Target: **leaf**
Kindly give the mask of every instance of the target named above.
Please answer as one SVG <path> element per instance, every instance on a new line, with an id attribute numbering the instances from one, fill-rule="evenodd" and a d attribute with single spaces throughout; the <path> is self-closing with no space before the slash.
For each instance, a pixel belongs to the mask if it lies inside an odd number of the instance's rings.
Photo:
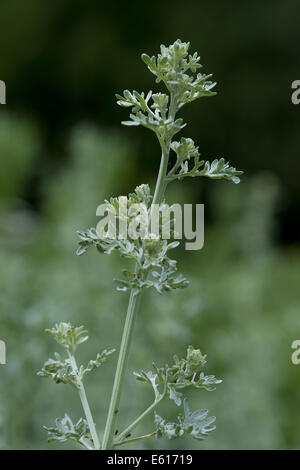
<path id="1" fill-rule="evenodd" d="M 215 425 L 212 425 L 216 419 L 214 416 L 208 417 L 207 418 L 208 410 L 199 410 L 191 414 L 188 405 L 187 399 L 184 399 L 184 407 L 185 417 L 183 425 L 186 433 L 191 435 L 194 439 L 202 440 L 209 432 L 213 431 L 216 427 Z"/>
<path id="2" fill-rule="evenodd" d="M 164 371 L 163 369 L 159 369 L 154 366 L 156 372 L 154 373 L 151 371 L 146 372 L 142 371 L 141 373 L 134 372 L 134 374 L 138 380 L 151 385 L 154 391 L 156 401 L 160 398 L 161 394 L 161 393 L 158 387 L 164 383 L 166 379 L 165 376 Z"/>
<path id="3" fill-rule="evenodd" d="M 155 411 L 155 417 L 154 421 L 156 429 L 156 435 L 157 439 L 164 437 L 170 440 L 172 440 L 182 436 L 184 434 L 184 430 L 181 426 L 180 423 L 169 422 L 169 423 L 162 419 L 160 415 L 158 415 Z"/>
<path id="4" fill-rule="evenodd" d="M 55 359 L 50 358 L 45 362 L 43 368 L 36 374 L 43 378 L 51 378 L 57 384 L 63 383 L 65 384 L 69 384 L 77 388 L 78 388 L 78 382 L 76 374 L 72 370 L 70 363 L 68 359 L 62 360 L 59 354 L 55 352 Z"/>
<path id="5" fill-rule="evenodd" d="M 161 93 L 157 93 L 152 95 L 153 104 L 151 106 L 152 109 L 154 109 L 158 117 L 160 116 L 165 120 L 167 119 L 167 115 L 169 98 L 168 95 Z"/>
<path id="6" fill-rule="evenodd" d="M 213 391 L 216 389 L 215 385 L 222 383 L 222 379 L 217 379 L 214 375 L 210 375 L 206 376 L 203 372 L 201 372 L 198 379 L 193 379 L 191 383 L 194 387 L 200 389 L 204 389 L 208 391 Z"/>
<path id="7" fill-rule="evenodd" d="M 206 356 L 203 355 L 199 349 L 195 349 L 192 345 L 187 348 L 186 358 L 180 359 L 176 356 L 174 356 L 174 364 L 171 366 L 166 365 L 162 368 L 158 368 L 154 363 L 153 366 L 154 371 L 150 371 L 146 372 L 142 371 L 139 373 L 135 372 L 134 374 L 138 380 L 151 385 L 154 391 L 156 399 L 165 395 L 178 406 L 180 406 L 182 402 L 182 394 L 180 390 L 190 387 L 193 387 L 197 389 L 203 389 L 207 391 L 211 391 L 215 390 L 217 384 L 221 384 L 222 380 L 218 379 L 213 375 L 206 376 L 200 369 L 203 367 L 206 362 Z"/>
<path id="8" fill-rule="evenodd" d="M 214 416 L 207 418 L 208 410 L 201 410 L 191 413 L 190 412 L 187 400 L 184 398 L 184 418 L 180 415 L 178 418 L 178 422 L 168 422 L 156 413 L 154 419 L 156 430 L 156 437 L 159 438 L 164 437 L 171 440 L 178 438 L 184 435 L 189 435 L 198 440 L 202 440 L 212 431 L 217 427 L 213 424 L 216 419 Z"/>
<path id="9" fill-rule="evenodd" d="M 132 120 L 130 121 L 122 121 L 121 124 L 127 126 L 139 126 L 140 124 L 140 122 L 136 121 L 132 121 Z"/>
<path id="10" fill-rule="evenodd" d="M 230 167 L 229 163 L 225 162 L 224 158 L 216 159 L 211 163 L 207 161 L 204 164 L 204 160 L 200 160 L 199 157 L 198 147 L 196 147 L 192 139 L 188 138 L 181 138 L 181 142 L 173 141 L 171 145 L 172 150 L 176 153 L 177 159 L 173 167 L 169 172 L 167 176 L 168 180 L 177 179 L 181 179 L 188 176 L 194 177 L 201 176 L 206 176 L 215 179 L 226 179 L 236 184 L 240 182 L 239 176 L 244 172 L 236 170 L 234 167 Z M 193 159 L 193 165 L 191 169 L 189 169 L 190 164 L 188 162 Z M 202 170 L 199 169 L 204 165 Z"/>
<path id="11" fill-rule="evenodd" d="M 180 108 L 185 104 L 205 96 L 212 96 L 216 94 L 212 91 L 216 83 L 209 80 L 211 75 L 196 73 L 198 69 L 202 67 L 199 62 L 200 58 L 196 52 L 192 55 L 188 53 L 190 43 L 183 42 L 178 39 L 168 47 L 161 45 L 160 52 L 157 56 L 150 56 L 146 54 L 142 54 L 142 59 L 149 69 L 156 77 L 156 83 L 163 81 L 169 90 L 171 90 L 176 87 L 176 92 L 178 103 L 178 108 Z"/>
<path id="12" fill-rule="evenodd" d="M 230 167 L 229 163 L 225 162 L 224 158 L 218 159 L 220 160 L 215 159 L 212 163 L 206 162 L 203 170 L 199 172 L 199 176 L 206 176 L 215 179 L 226 179 L 236 184 L 240 183 L 240 178 L 237 176 L 243 174 L 243 171 L 237 171 L 234 167 Z"/>
<path id="13" fill-rule="evenodd" d="M 117 290 L 119 291 L 123 291 L 125 292 L 132 289 L 139 291 L 149 288 L 153 287 L 153 282 L 146 280 L 143 279 L 134 273 L 126 270 L 123 270 L 124 275 L 125 273 L 126 279 L 114 279 L 117 284 Z"/>
<path id="14" fill-rule="evenodd" d="M 80 366 L 79 371 L 79 375 L 81 379 L 90 372 L 101 366 L 106 360 L 107 358 L 115 352 L 115 349 L 107 350 L 105 349 L 100 355 L 98 352 L 96 359 L 94 360 L 90 360 L 88 364 L 85 368 L 82 366 Z"/>
<path id="15" fill-rule="evenodd" d="M 79 246 L 79 247 L 75 253 L 79 256 L 85 253 L 91 246 L 95 246 L 98 250 L 98 251 L 103 252 L 100 241 L 101 242 L 96 232 L 95 228 L 91 228 L 85 231 L 77 231 L 77 233 L 80 239 Z"/>
<path id="16" fill-rule="evenodd" d="M 168 383 L 169 396 L 170 400 L 174 401 L 174 403 L 178 406 L 180 406 L 182 401 L 182 393 L 179 393 L 176 389 L 176 384 Z"/>

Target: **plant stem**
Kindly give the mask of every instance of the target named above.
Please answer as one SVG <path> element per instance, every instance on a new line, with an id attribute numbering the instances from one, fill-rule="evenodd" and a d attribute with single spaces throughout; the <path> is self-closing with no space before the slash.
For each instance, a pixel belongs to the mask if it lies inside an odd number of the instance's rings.
<path id="1" fill-rule="evenodd" d="M 78 379 L 78 389 L 79 395 L 85 415 L 88 423 L 95 449 L 98 450 L 100 449 L 100 442 L 97 433 L 93 418 L 91 412 L 83 383 L 79 378 L 78 373 L 78 369 L 74 355 L 68 351 L 71 366 L 73 371 L 76 375 Z"/>
<path id="2" fill-rule="evenodd" d="M 146 435 L 145 435 L 130 439 L 127 439 L 117 443 L 119 444 L 117 445 L 121 445 L 138 441 L 153 437 L 156 435 L 156 431 L 155 431 Z"/>
<path id="3" fill-rule="evenodd" d="M 170 142 L 165 143 L 162 139 L 158 138 L 162 149 L 162 152 L 160 166 L 154 196 L 152 201 L 152 205 L 161 203 L 163 199 L 166 187 L 168 182 L 166 176 L 169 158 L 170 146 Z M 174 120 L 176 113 L 177 101 L 175 95 L 171 93 L 169 113 L 169 119 Z"/>
<path id="4" fill-rule="evenodd" d="M 79 441 L 80 442 L 89 450 L 95 450 L 94 447 L 91 446 L 89 441 L 83 437 L 81 437 Z"/>
<path id="5" fill-rule="evenodd" d="M 117 416 L 120 399 L 126 366 L 135 318 L 141 294 L 141 293 L 132 288 L 130 295 L 120 348 L 118 360 L 110 403 L 104 433 L 102 444 L 102 449 L 104 450 L 111 449 L 114 433 L 115 424 Z M 167 183 L 166 178 L 166 174 L 169 158 L 170 142 L 165 142 L 163 139 L 159 138 L 160 146 L 161 144 L 162 153 L 159 172 L 157 180 L 152 204 L 159 204 L 162 202 Z M 174 120 L 176 112 L 176 97 L 171 93 L 169 117 Z"/>

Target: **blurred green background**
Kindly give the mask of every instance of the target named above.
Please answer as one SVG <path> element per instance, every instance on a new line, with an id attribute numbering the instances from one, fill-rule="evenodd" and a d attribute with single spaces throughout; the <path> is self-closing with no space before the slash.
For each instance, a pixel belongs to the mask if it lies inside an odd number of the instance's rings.
<path id="1" fill-rule="evenodd" d="M 7 365 L 0 366 L 0 449 L 38 449 L 71 448 L 47 443 L 42 425 L 49 425 L 66 412 L 76 421 L 82 414 L 76 391 L 66 386 L 58 386 L 36 376 L 36 372 L 57 347 L 43 330 L 62 320 L 85 325 L 90 332 L 90 340 L 79 351 L 80 360 L 87 361 L 103 348 L 118 346 L 127 303 L 127 295 L 116 292 L 113 280 L 127 263 L 116 256 L 102 256 L 93 251 L 80 258 L 74 256 L 77 245 L 76 231 L 96 224 L 95 209 L 109 195 L 125 194 L 141 183 L 154 184 L 159 162 L 159 150 L 153 134 L 141 128 L 125 129 L 120 124 L 127 112 L 115 105 L 114 93 L 125 89 L 160 90 L 139 58 L 141 53 L 156 54 L 161 43 L 169 44 L 178 38 L 191 42 L 191 50 L 200 52 L 205 73 L 213 72 L 217 84 L 217 97 L 198 101 L 183 110 L 183 117 L 189 124 L 182 134 L 195 139 L 205 160 L 223 156 L 234 166 L 246 172 L 239 186 L 217 181 L 185 181 L 167 191 L 169 202 L 204 202 L 206 211 L 205 246 L 200 252 L 177 251 L 180 268 L 192 282 L 188 289 L 164 296 L 148 292 L 143 297 L 132 346 L 125 391 L 120 409 L 120 428 L 137 415 L 151 399 L 151 391 L 133 378 L 132 371 L 150 368 L 153 360 L 159 365 L 171 361 L 173 354 L 183 355 L 188 344 L 200 347 L 208 356 L 207 373 L 213 373 L 225 380 L 216 392 L 190 393 L 191 408 L 207 407 L 217 418 L 217 428 L 206 441 L 152 441 L 144 445 L 160 448 L 241 449 L 298 449 L 300 444 L 300 368 L 291 363 L 291 341 L 300 338 L 299 303 L 300 260 L 298 211 L 300 194 L 299 177 L 299 108 L 291 103 L 291 82 L 299 78 L 299 1 L 175 1 L 129 2 L 70 1 L 1 0 L 0 34 L 1 78 L 7 85 L 7 104 L 0 106 L 0 338 L 7 343 Z M 86 380 L 89 397 L 99 429 L 103 429 L 117 355 Z M 159 413 L 175 419 L 177 410 L 165 403 Z M 144 426 L 151 430 L 151 419 Z"/>

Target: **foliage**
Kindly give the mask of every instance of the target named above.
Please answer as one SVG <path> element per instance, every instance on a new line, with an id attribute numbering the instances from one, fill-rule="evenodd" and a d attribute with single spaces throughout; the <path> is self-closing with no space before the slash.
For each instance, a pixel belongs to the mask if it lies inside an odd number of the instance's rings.
<path id="1" fill-rule="evenodd" d="M 214 417 L 207 417 L 208 410 L 199 410 L 190 414 L 187 400 L 185 398 L 184 403 L 184 418 L 181 416 L 178 417 L 178 423 L 166 423 L 156 412 L 155 415 L 156 432 L 158 438 L 165 437 L 168 439 L 174 439 L 178 437 L 181 437 L 185 434 L 189 435 L 194 438 L 202 441 L 209 433 L 215 429 L 214 423 L 216 418 Z"/>
<path id="2" fill-rule="evenodd" d="M 46 330 L 62 347 L 66 349 L 68 356 L 65 360 L 62 360 L 59 354 L 55 352 L 55 359 L 48 359 L 41 370 L 37 373 L 40 377 L 53 379 L 56 384 L 60 383 L 73 385 L 78 390 L 82 405 L 86 419 L 81 418 L 75 425 L 66 413 L 63 419 L 56 419 L 56 427 L 45 428 L 48 432 L 48 438 L 49 442 L 56 440 L 64 442 L 69 439 L 74 440 L 80 443 L 88 449 L 98 449 L 100 447 L 96 429 L 91 414 L 84 387 L 83 382 L 84 377 L 91 371 L 99 367 L 115 350 L 104 350 L 101 354 L 97 354 L 96 360 L 90 360 L 86 368 L 82 364 L 79 368 L 76 363 L 74 354 L 77 346 L 83 343 L 88 339 L 87 332 L 83 326 L 78 327 L 74 327 L 69 323 L 61 322 L 51 329 Z"/>
<path id="3" fill-rule="evenodd" d="M 55 325 L 55 327 L 51 329 L 46 329 L 46 332 L 51 336 L 62 346 L 66 349 L 73 353 L 76 349 L 78 345 L 84 342 L 88 339 L 87 332 L 83 326 L 78 327 L 74 327 L 69 323 L 62 322 Z"/>
<path id="4" fill-rule="evenodd" d="M 75 425 L 66 413 L 62 419 L 57 418 L 55 422 L 55 427 L 44 427 L 48 433 L 48 442 L 56 441 L 64 442 L 68 440 L 73 440 L 87 448 L 92 449 L 92 442 L 87 421 L 81 418 L 79 420 Z"/>
<path id="5" fill-rule="evenodd" d="M 205 358 L 201 353 L 201 351 L 193 348 L 193 346 L 188 346 L 186 358 L 180 359 L 176 356 L 174 356 L 174 363 L 170 368 L 167 364 L 164 368 L 159 369 L 153 364 L 155 372 L 150 371 L 148 372 L 135 373 L 136 377 L 138 380 L 152 385 L 155 395 L 156 400 L 162 398 L 162 394 L 167 395 L 170 399 L 174 401 L 177 406 L 180 406 L 182 401 L 182 394 L 177 391 L 189 387 L 194 387 L 197 389 L 203 389 L 209 391 L 215 390 L 215 386 L 223 381 L 222 380 L 216 379 L 214 375 L 205 376 L 203 372 L 198 370 L 206 363 Z M 163 386 L 163 392 L 159 392 L 159 386 Z"/>
<path id="6" fill-rule="evenodd" d="M 114 197 L 107 201 L 108 212 L 117 213 L 120 222 L 126 225 L 126 240 L 122 233 L 118 236 L 110 225 L 105 234 L 93 228 L 78 233 L 80 240 L 77 254 L 82 256 L 92 245 L 101 253 L 110 254 L 116 250 L 122 256 L 135 262 L 134 271 L 124 270 L 125 279 L 118 281 L 118 290 L 131 292 L 118 361 L 102 444 L 100 444 L 84 389 L 82 380 L 88 369 L 77 368 L 74 356 L 75 348 L 87 339 L 86 332 L 83 327 L 75 328 L 67 323 L 61 323 L 48 332 L 68 351 L 68 358 L 62 362 L 58 356 L 53 360 L 47 361 L 39 375 L 53 378 L 56 383 L 68 383 L 77 386 L 92 438 L 94 449 L 107 449 L 128 442 L 127 437 L 137 425 L 166 395 L 180 407 L 182 400 L 182 393 L 177 391 L 192 386 L 199 389 L 214 390 L 214 385 L 222 382 L 213 376 L 205 376 L 203 372 L 198 373 L 199 367 L 203 365 L 205 360 L 200 351 L 190 346 L 187 351 L 187 358 L 180 360 L 174 356 L 175 364 L 170 368 L 156 369 L 156 375 L 151 372 L 137 375 L 138 379 L 150 382 L 154 388 L 155 396 L 154 403 L 147 409 L 114 440 L 116 413 L 119 405 L 134 318 L 136 314 L 137 299 L 143 289 L 153 287 L 160 293 L 187 287 L 188 282 L 181 274 L 176 275 L 176 262 L 167 255 L 169 250 L 178 246 L 178 242 L 169 243 L 158 234 L 148 233 L 154 204 L 163 205 L 166 186 L 170 181 L 186 176 L 209 176 L 213 178 L 225 178 L 238 183 L 237 175 L 243 173 L 229 167 L 223 160 L 206 163 L 202 171 L 197 170 L 204 163 L 199 161 L 199 153 L 191 139 L 183 139 L 179 142 L 172 142 L 173 136 L 185 126 L 181 118 L 176 119 L 176 113 L 183 105 L 201 97 L 215 95 L 211 90 L 216 84 L 208 80 L 210 75 L 195 74 L 197 69 L 201 67 L 198 54 L 188 55 L 189 44 L 178 40 L 168 47 L 162 46 L 157 58 L 143 54 L 142 59 L 156 78 L 157 83 L 163 81 L 170 95 L 158 93 L 153 95 L 151 90 L 146 94 L 125 90 L 122 95 L 117 96 L 119 106 L 132 108 L 131 121 L 122 121 L 126 125 L 142 125 L 155 132 L 162 150 L 160 171 L 158 177 L 154 194 L 152 198 L 149 186 L 145 184 L 136 187 L 135 191 L 127 196 Z M 179 418 L 179 425 L 163 425 L 164 421 L 157 415 L 155 419 L 156 431 L 148 435 L 135 438 L 137 440 L 156 435 L 164 435 L 168 437 L 173 433 L 179 436 L 186 432 L 198 439 L 214 428 L 206 427 L 202 418 L 207 415 L 201 411 L 189 414 L 187 403 L 184 399 L 185 419 Z M 130 211 L 138 203 L 142 205 L 147 216 L 143 223 L 136 213 Z M 167 170 L 171 149 L 177 153 L 177 161 L 167 175 Z M 129 228 L 133 224 L 140 229 L 138 237 L 134 237 Z M 194 157 L 194 168 L 188 172 L 187 161 Z M 121 210 L 123 203 L 129 211 L 124 215 Z M 90 368 L 98 366 L 98 362 L 89 362 Z M 165 430 L 174 427 L 171 434 Z M 158 390 L 159 385 L 163 385 L 163 391 Z"/>
<path id="7" fill-rule="evenodd" d="M 206 176 L 213 179 L 226 179 L 236 184 L 240 182 L 238 175 L 241 175 L 243 172 L 229 166 L 229 164 L 225 162 L 224 158 L 216 159 L 211 163 L 203 160 L 199 160 L 199 152 L 192 139 L 188 138 L 181 138 L 181 142 L 173 141 L 171 145 L 172 150 L 176 153 L 177 159 L 175 164 L 166 177 L 171 181 L 174 179 L 181 179 L 187 176 L 195 177 L 196 176 Z M 189 169 L 189 163 L 192 158 L 193 160 L 193 165 L 191 169 Z M 204 165 L 204 169 L 198 169 Z"/>

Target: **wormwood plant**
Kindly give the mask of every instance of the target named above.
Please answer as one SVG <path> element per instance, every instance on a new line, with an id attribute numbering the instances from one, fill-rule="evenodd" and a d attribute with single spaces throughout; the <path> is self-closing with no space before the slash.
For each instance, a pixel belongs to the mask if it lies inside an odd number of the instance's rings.
<path id="1" fill-rule="evenodd" d="M 87 374 L 100 366 L 115 350 L 105 350 L 85 366 L 77 366 L 75 355 L 76 348 L 88 339 L 84 326 L 75 327 L 68 323 L 61 323 L 47 331 L 65 350 L 65 358 L 55 352 L 54 359 L 49 359 L 38 374 L 43 377 L 51 378 L 57 383 L 69 384 L 78 390 L 85 417 L 74 423 L 68 415 L 56 420 L 55 426 L 47 428 L 49 440 L 73 440 L 89 449 L 109 449 L 151 437 L 173 439 L 186 435 L 201 440 L 215 428 L 215 417 L 208 417 L 208 411 L 203 409 L 191 413 L 184 391 L 189 388 L 211 391 L 222 381 L 211 375 L 206 375 L 202 370 L 206 362 L 206 356 L 192 346 L 188 346 L 185 357 L 180 359 L 175 355 L 172 364 L 159 367 L 154 364 L 152 370 L 135 373 L 136 379 L 152 387 L 154 395 L 153 402 L 130 424 L 121 433 L 116 433 L 116 423 L 133 328 L 143 290 L 153 288 L 160 294 L 187 287 L 189 282 L 177 271 L 176 261 L 169 256 L 169 252 L 177 246 L 178 242 L 170 242 L 150 232 L 144 239 L 123 238 L 117 235 L 112 237 L 109 230 L 105 237 L 99 237 L 95 227 L 78 233 L 80 239 L 77 254 L 81 255 L 94 246 L 99 253 L 109 254 L 114 251 L 134 262 L 134 270 L 124 270 L 124 278 L 117 282 L 117 290 L 129 291 L 129 300 L 105 428 L 101 444 L 85 391 L 84 381 Z M 153 208 L 164 203 L 167 184 L 187 177 L 206 176 L 213 179 L 225 179 L 238 184 L 241 172 L 230 166 L 223 158 L 215 159 L 212 163 L 200 159 L 198 148 L 192 139 L 183 137 L 177 141 L 172 138 L 186 126 L 181 118 L 176 117 L 179 110 L 186 104 L 203 97 L 213 96 L 214 83 L 210 79 L 211 75 L 197 73 L 201 67 L 198 54 L 189 55 L 189 44 L 178 40 L 168 47 L 162 45 L 158 57 L 142 54 L 142 60 L 156 77 L 156 83 L 163 82 L 168 93 L 141 93 L 125 90 L 122 95 L 116 95 L 120 106 L 131 109 L 130 120 L 121 122 L 127 126 L 143 126 L 155 132 L 161 149 L 160 167 L 153 197 L 147 184 L 140 185 L 128 196 L 113 197 L 107 203 L 117 211 L 124 200 L 129 208 L 137 203 L 144 204 L 151 219 Z M 169 422 L 155 411 L 163 399 L 168 399 L 183 410 L 176 422 Z M 149 413 L 154 413 L 154 428 L 147 434 L 133 436 L 133 431 Z M 119 219 L 119 223 L 140 225 L 137 216 L 132 215 Z M 175 156 L 174 163 L 170 157 L 172 152 Z"/>

